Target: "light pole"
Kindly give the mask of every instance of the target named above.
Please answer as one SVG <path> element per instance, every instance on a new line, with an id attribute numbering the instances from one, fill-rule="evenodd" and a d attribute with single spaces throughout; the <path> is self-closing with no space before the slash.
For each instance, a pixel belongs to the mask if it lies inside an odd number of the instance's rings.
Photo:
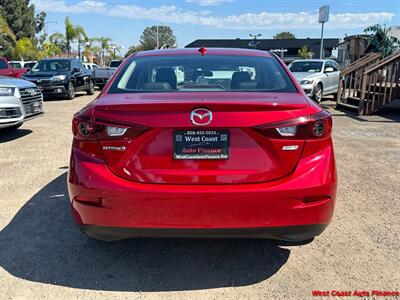
<path id="1" fill-rule="evenodd" d="M 320 50 L 320 59 L 323 59 L 324 55 L 323 41 L 324 23 L 329 21 L 329 6 L 327 5 L 325 5 L 319 8 L 319 17 L 318 22 L 321 23 L 322 23 L 321 29 L 321 33 Z"/>
<path id="2" fill-rule="evenodd" d="M 48 21 L 44 22 L 44 35 L 47 36 L 47 24 L 57 24 L 60 22 L 58 21 Z"/>

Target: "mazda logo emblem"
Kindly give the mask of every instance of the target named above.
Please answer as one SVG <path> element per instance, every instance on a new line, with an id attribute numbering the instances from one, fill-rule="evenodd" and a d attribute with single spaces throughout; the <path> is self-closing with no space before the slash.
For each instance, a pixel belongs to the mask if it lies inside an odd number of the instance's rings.
<path id="1" fill-rule="evenodd" d="M 210 110 L 202 108 L 200 108 L 192 111 L 190 115 L 190 119 L 192 123 L 193 124 L 199 126 L 205 126 L 211 123 L 212 119 L 212 113 Z"/>

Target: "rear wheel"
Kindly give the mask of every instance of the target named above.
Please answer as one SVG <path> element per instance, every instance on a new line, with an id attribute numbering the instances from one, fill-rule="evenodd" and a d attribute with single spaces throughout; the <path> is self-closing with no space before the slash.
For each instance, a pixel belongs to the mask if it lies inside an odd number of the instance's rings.
<path id="1" fill-rule="evenodd" d="M 314 92 L 313 99 L 318 103 L 320 103 L 322 100 L 323 88 L 321 84 L 319 83 L 316 87 Z"/>
<path id="2" fill-rule="evenodd" d="M 74 99 L 75 95 L 75 87 L 73 83 L 71 82 L 69 82 L 67 90 L 67 99 L 71 100 Z"/>
<path id="3" fill-rule="evenodd" d="M 93 95 L 95 92 L 94 84 L 92 80 L 90 80 L 89 87 L 87 91 L 88 96 L 89 95 Z"/>

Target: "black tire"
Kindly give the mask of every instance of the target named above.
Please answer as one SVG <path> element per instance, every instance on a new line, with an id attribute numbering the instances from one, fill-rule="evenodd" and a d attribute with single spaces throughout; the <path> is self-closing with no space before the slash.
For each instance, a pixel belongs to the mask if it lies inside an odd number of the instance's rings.
<path id="1" fill-rule="evenodd" d="M 337 101 L 337 97 L 338 95 L 339 94 L 336 93 L 332 94 L 334 100 L 332 101 Z"/>
<path id="2" fill-rule="evenodd" d="M 88 96 L 89 95 L 93 95 L 95 92 L 94 82 L 91 80 L 90 79 L 89 87 L 87 91 Z"/>
<path id="3" fill-rule="evenodd" d="M 99 90 L 102 91 L 105 85 L 98 85 Z"/>
<path id="4" fill-rule="evenodd" d="M 316 86 L 313 96 L 313 100 L 318 103 L 320 103 L 322 101 L 323 89 L 322 84 L 320 83 Z"/>
<path id="5" fill-rule="evenodd" d="M 66 92 L 67 99 L 71 100 L 75 98 L 75 87 L 73 83 L 71 82 L 69 82 L 67 89 L 67 94 Z"/>
<path id="6" fill-rule="evenodd" d="M 22 124 L 21 122 L 20 124 L 14 125 L 6 128 L 0 129 L 0 133 L 7 133 L 12 132 L 18 129 Z"/>

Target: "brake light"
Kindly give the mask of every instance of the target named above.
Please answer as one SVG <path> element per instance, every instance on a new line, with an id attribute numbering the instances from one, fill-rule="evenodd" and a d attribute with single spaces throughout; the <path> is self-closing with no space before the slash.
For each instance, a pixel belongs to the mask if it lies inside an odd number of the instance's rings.
<path id="1" fill-rule="evenodd" d="M 325 110 L 323 110 L 319 112 L 310 116 L 309 131 L 310 131 L 308 137 L 309 138 L 316 139 L 321 138 L 325 138 L 330 136 L 332 131 L 332 118 L 329 112 Z"/>
<path id="2" fill-rule="evenodd" d="M 324 110 L 310 116 L 300 117 L 279 122 L 266 124 L 258 126 L 255 129 L 262 134 L 271 138 L 284 139 L 319 139 L 329 137 L 331 133 L 332 127 L 332 120 L 331 115 L 326 111 Z"/>
<path id="3" fill-rule="evenodd" d="M 76 114 L 75 113 L 72 123 L 72 130 L 74 137 L 80 140 L 98 140 L 121 139 L 130 139 L 135 138 L 143 133 L 150 128 L 134 124 L 117 124 L 113 121 L 109 121 L 93 117 L 85 111 L 82 111 Z"/>
<path id="4" fill-rule="evenodd" d="M 74 115 L 72 122 L 72 131 L 75 138 L 82 140 L 96 140 L 95 130 L 94 123 L 91 119 L 90 115 L 85 112 L 87 111 L 81 111 Z"/>

